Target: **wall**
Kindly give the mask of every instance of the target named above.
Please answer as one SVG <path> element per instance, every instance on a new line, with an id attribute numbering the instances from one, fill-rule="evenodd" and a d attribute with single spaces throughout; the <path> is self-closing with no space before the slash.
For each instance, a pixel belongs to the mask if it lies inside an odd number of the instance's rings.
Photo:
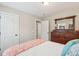
<path id="1" fill-rule="evenodd" d="M 35 39 L 36 37 L 36 20 L 38 19 L 39 20 L 37 17 L 33 16 L 21 11 L 19 11 L 15 9 L 4 6 L 0 6 L 0 10 L 3 11 L 4 11 L 16 14 L 20 16 L 19 20 L 20 18 L 20 41 L 23 42 Z"/>
<path id="2" fill-rule="evenodd" d="M 76 15 L 75 22 L 75 30 L 79 30 L 79 12 L 78 8 L 76 9 L 73 10 L 73 9 L 62 11 L 52 15 L 52 16 L 46 18 L 44 19 L 50 20 L 50 32 L 55 29 L 55 19 L 65 17 Z"/>
<path id="3" fill-rule="evenodd" d="M 35 29 L 36 25 L 36 20 L 41 20 L 36 17 L 32 15 L 30 15 L 24 12 L 16 10 L 16 9 L 11 8 L 3 6 L 0 5 L 0 10 L 3 11 L 14 13 L 19 15 L 20 17 L 20 36 L 21 42 L 22 42 L 34 39 L 36 38 L 36 27 Z M 55 13 L 57 14 L 53 14 L 51 15 L 53 16 L 44 18 L 45 20 L 47 20 L 45 19 L 50 20 L 50 33 L 55 27 L 55 23 L 54 19 L 64 17 L 75 15 L 77 15 L 76 20 L 75 30 L 79 30 L 79 12 L 78 8 L 74 10 L 73 9 L 69 10 L 62 11 L 60 12 Z"/>

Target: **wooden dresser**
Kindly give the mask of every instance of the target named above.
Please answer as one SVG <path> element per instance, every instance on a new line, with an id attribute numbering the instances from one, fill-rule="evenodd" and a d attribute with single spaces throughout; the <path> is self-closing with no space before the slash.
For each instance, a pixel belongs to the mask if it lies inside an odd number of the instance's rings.
<path id="1" fill-rule="evenodd" d="M 51 33 L 51 41 L 57 42 L 58 43 L 65 44 L 69 41 L 71 40 L 78 39 L 79 37 L 79 31 L 75 31 L 71 30 L 67 29 L 69 30 L 65 29 L 56 29 L 58 30 L 53 30 Z"/>

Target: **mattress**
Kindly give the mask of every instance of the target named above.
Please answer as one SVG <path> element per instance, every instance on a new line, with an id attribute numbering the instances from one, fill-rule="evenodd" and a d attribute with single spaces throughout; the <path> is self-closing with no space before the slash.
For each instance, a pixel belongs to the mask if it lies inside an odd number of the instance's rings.
<path id="1" fill-rule="evenodd" d="M 61 44 L 58 43 L 47 41 L 43 43 L 34 47 L 24 51 L 17 55 L 18 56 L 60 56 L 64 47 L 64 46 L 65 45 Z"/>

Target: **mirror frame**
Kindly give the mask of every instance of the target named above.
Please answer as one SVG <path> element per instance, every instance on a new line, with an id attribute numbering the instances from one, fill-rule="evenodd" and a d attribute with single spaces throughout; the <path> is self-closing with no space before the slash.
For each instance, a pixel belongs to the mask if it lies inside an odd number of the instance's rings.
<path id="1" fill-rule="evenodd" d="M 72 16 L 70 16 L 61 18 L 55 19 L 55 26 L 57 23 L 57 21 L 64 20 L 72 19 L 73 25 L 73 29 L 71 29 L 75 31 L 75 19 L 76 15 Z M 54 28 L 57 29 L 57 27 Z"/>

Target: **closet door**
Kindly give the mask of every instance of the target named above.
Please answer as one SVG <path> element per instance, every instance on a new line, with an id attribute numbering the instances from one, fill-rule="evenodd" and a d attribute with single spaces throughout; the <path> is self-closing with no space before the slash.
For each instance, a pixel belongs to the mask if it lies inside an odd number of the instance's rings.
<path id="1" fill-rule="evenodd" d="M 19 44 L 19 16 L 17 15 L 8 13 L 2 12 L 1 17 L 1 41 L 2 45 L 1 43 L 1 48 L 3 51 L 8 48 L 11 47 L 16 44 Z"/>
<path id="2" fill-rule="evenodd" d="M 1 13 L 0 15 L 0 56 L 1 54 Z"/>

